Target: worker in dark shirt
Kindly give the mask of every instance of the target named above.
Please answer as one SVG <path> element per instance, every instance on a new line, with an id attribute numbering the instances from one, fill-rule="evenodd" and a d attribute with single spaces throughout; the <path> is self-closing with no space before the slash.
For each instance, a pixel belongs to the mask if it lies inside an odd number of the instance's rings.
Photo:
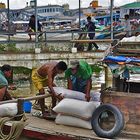
<path id="1" fill-rule="evenodd" d="M 32 15 L 29 21 L 29 25 L 28 29 L 29 35 L 28 33 L 29 37 L 29 40 L 32 40 L 32 37 L 31 36 L 36 34 L 33 32 L 36 32 L 36 27 L 35 29 L 36 24 L 35 26 L 36 22 L 35 24 L 35 17 L 36 16 Z M 42 26 L 39 22 L 38 20 L 37 22 L 38 26 L 38 30 L 37 31 L 42 32 L 42 31 L 41 28 L 42 30 Z M 39 37 L 43 35 L 42 34 L 43 33 L 39 34 L 38 38 Z"/>
<path id="2" fill-rule="evenodd" d="M 88 32 L 92 32 L 93 33 L 88 33 L 89 39 L 92 40 L 94 39 L 95 35 L 95 31 L 96 27 L 94 23 L 91 21 L 91 17 L 89 16 L 87 18 L 87 22 L 89 23 L 86 24 L 86 28 Z M 92 43 L 89 43 L 87 51 L 88 49 L 88 51 L 92 50 L 93 44 L 95 48 L 98 49 L 99 48 L 95 42 L 90 42 Z"/>

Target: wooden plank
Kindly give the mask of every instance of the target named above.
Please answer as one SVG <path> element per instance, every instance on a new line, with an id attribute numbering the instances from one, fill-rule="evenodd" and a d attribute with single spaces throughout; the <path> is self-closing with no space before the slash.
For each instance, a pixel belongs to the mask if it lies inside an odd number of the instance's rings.
<path id="1" fill-rule="evenodd" d="M 120 45 L 139 45 L 140 44 L 140 40 L 139 42 L 119 42 Z"/>
<path id="2" fill-rule="evenodd" d="M 34 131 L 30 129 L 24 129 L 22 132 L 22 133 L 19 139 L 22 139 L 24 136 L 24 140 L 28 138 L 30 138 L 36 140 L 47 140 L 45 139 L 50 140 L 77 140 L 75 138 L 68 136 L 70 137 L 66 136 L 60 136 L 48 134 L 44 133 L 45 132 Z M 5 125 L 4 127 L 4 131 L 7 135 L 9 131 L 10 133 L 11 126 L 9 125 Z"/>
<path id="3" fill-rule="evenodd" d="M 121 48 L 117 48 L 118 52 L 123 53 L 133 53 L 140 54 L 140 49 L 127 49 Z"/>
<path id="4" fill-rule="evenodd" d="M 130 54 L 126 53 L 122 53 L 116 52 L 118 53 L 114 53 L 117 57 L 119 55 L 124 56 L 135 57 L 139 57 L 139 54 L 133 54 L 135 53 Z"/>
<path id="5" fill-rule="evenodd" d="M 105 103 L 110 103 L 116 106 L 120 109 L 124 116 L 125 124 L 125 130 L 128 131 L 140 133 L 140 122 L 139 120 L 140 116 L 140 112 L 139 108 L 140 104 L 139 99 L 140 101 L 140 94 L 136 93 L 116 92 L 118 91 L 105 91 L 107 92 L 103 92 L 101 98 L 102 98 L 102 102 Z"/>
<path id="6" fill-rule="evenodd" d="M 19 98 L 25 101 L 36 100 L 36 99 L 47 98 L 51 96 L 50 94 L 45 94 L 47 95 L 40 95 L 36 96 L 32 97 L 34 96 L 25 98 Z M 1 106 L 1 104 L 10 103 L 15 103 L 19 100 L 17 99 L 12 99 L 14 100 L 1 101 L 0 104 Z"/>

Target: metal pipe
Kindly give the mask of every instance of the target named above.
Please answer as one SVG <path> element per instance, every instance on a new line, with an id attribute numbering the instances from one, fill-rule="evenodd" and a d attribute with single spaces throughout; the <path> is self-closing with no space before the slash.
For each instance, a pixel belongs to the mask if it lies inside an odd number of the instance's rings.
<path id="1" fill-rule="evenodd" d="M 35 33 L 36 31 L 35 38 L 35 43 L 36 41 L 35 48 L 39 47 L 38 46 L 38 19 L 37 14 L 38 16 L 37 11 L 37 0 L 35 0 Z"/>
<path id="2" fill-rule="evenodd" d="M 114 0 L 111 0 L 110 4 L 111 2 L 110 7 L 110 12 L 111 24 L 111 38 L 113 41 L 113 10 Z"/>
<path id="3" fill-rule="evenodd" d="M 10 41 L 10 7 L 9 0 L 7 0 L 7 4 L 8 12 L 7 14 L 8 18 L 8 41 Z"/>
<path id="4" fill-rule="evenodd" d="M 79 0 L 79 30 L 81 27 L 81 1 Z"/>

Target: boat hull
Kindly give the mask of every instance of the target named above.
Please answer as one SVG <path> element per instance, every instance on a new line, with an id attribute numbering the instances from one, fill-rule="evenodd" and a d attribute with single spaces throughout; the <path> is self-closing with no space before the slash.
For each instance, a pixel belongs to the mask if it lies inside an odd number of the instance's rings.
<path id="1" fill-rule="evenodd" d="M 110 91 L 106 91 L 102 93 L 101 98 L 102 102 L 104 103 L 108 103 L 112 104 L 116 106 L 120 109 L 124 116 L 125 122 L 125 126 L 124 130 L 134 132 L 138 132 L 139 134 L 140 130 L 140 108 L 139 110 L 140 102 L 140 95 L 137 93 L 128 93 L 124 92 Z"/>

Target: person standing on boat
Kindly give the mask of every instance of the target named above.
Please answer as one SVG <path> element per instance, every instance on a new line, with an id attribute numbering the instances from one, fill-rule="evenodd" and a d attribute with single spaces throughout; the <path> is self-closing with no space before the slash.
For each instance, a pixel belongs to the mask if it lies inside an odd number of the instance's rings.
<path id="1" fill-rule="evenodd" d="M 43 65 L 37 69 L 34 69 L 32 72 L 32 81 L 36 88 L 39 92 L 40 96 L 41 95 L 45 94 L 45 90 L 44 88 L 46 85 L 49 89 L 52 96 L 52 109 L 56 104 L 56 98 L 61 99 L 61 97 L 56 95 L 54 90 L 53 87 L 57 85 L 54 84 L 54 79 L 57 74 L 60 74 L 64 72 L 67 68 L 67 66 L 65 62 L 61 61 L 59 62 L 49 62 Z M 46 117 L 47 115 L 45 111 L 45 99 L 39 99 L 39 103 L 42 111 L 43 117 Z"/>
<path id="2" fill-rule="evenodd" d="M 92 87 L 92 81 L 91 77 L 93 72 L 91 66 L 85 61 L 81 60 L 79 61 L 71 61 L 71 67 L 69 68 L 65 71 L 65 77 L 67 78 L 68 84 L 68 89 L 81 92 L 85 93 L 85 97 L 87 101 L 90 101 L 90 91 Z"/>
<path id="3" fill-rule="evenodd" d="M 127 13 L 124 17 L 125 19 L 124 25 L 125 27 L 126 35 L 124 36 L 129 37 L 131 36 L 131 26 L 129 16 Z"/>
<path id="4" fill-rule="evenodd" d="M 35 19 L 35 15 L 32 15 L 29 21 L 28 29 L 29 35 L 28 33 L 29 37 L 29 40 L 32 40 L 32 37 L 31 36 L 36 34 L 33 32 L 36 32 L 36 28 L 35 25 L 36 27 L 35 23 L 36 25 Z M 42 32 L 42 26 L 39 21 L 37 21 L 38 27 L 38 31 L 41 32 Z M 42 36 L 42 33 L 40 33 L 40 35 L 38 37 Z"/>
<path id="5" fill-rule="evenodd" d="M 88 23 L 86 24 L 86 28 L 88 32 L 90 32 L 90 33 L 88 33 L 88 35 L 90 40 L 93 40 L 95 36 L 95 29 L 96 29 L 96 26 L 95 26 L 94 22 L 91 21 L 91 17 L 89 16 L 87 17 L 87 21 Z M 93 44 L 96 49 L 98 49 L 99 48 L 95 42 L 91 42 L 91 43 L 89 43 L 89 45 L 88 45 L 88 49 L 86 50 L 91 51 L 93 47 Z M 91 33 L 92 32 L 92 33 Z"/>
<path id="6" fill-rule="evenodd" d="M 4 65 L 1 67 L 0 74 L 0 101 L 8 100 L 12 100 L 12 98 L 8 91 L 8 82 L 7 78 L 10 78 L 12 74 L 12 67 L 9 65 Z"/>

